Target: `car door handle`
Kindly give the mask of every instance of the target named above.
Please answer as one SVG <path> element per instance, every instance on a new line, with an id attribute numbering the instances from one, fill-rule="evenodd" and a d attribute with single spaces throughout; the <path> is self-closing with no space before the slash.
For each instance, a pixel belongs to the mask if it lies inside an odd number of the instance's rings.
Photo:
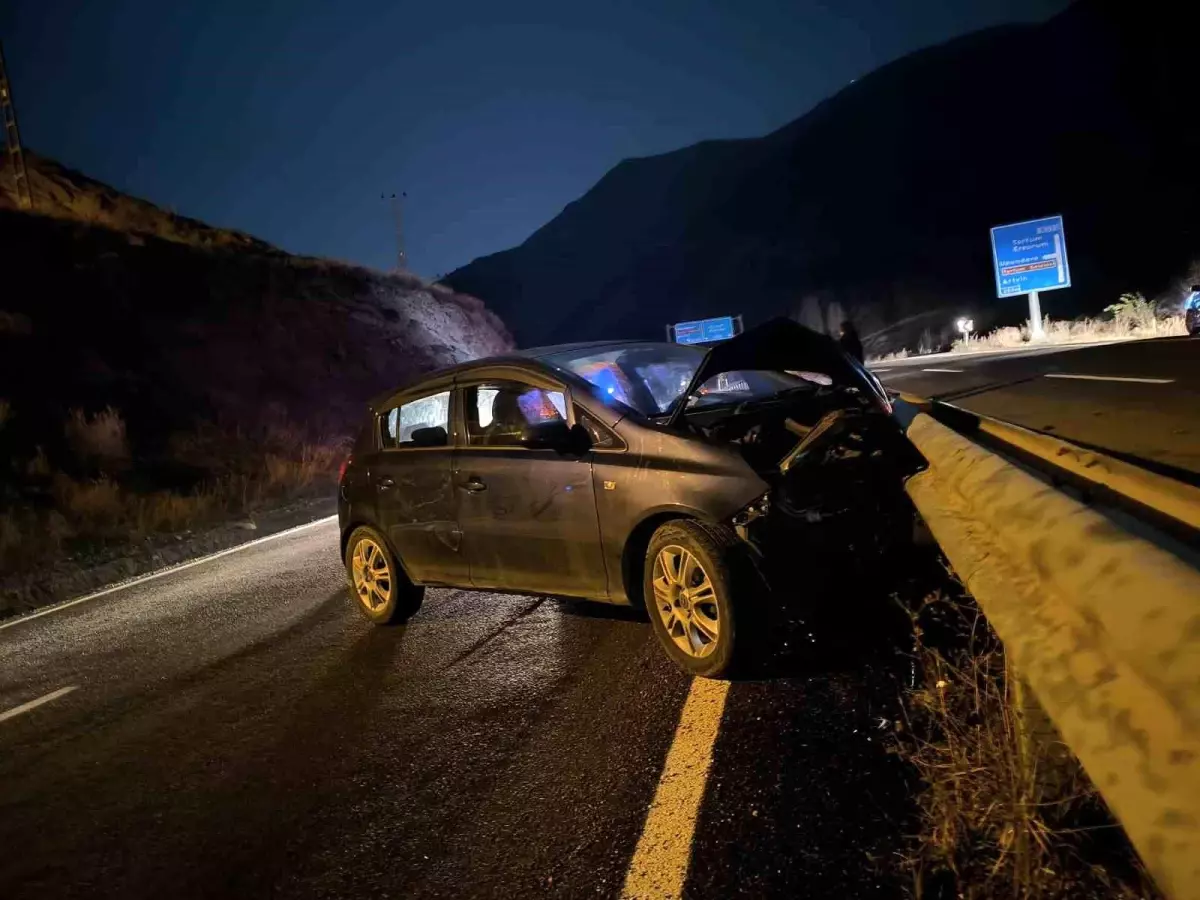
<path id="1" fill-rule="evenodd" d="M 460 485 L 462 489 L 471 492 L 480 492 L 486 490 L 487 486 L 481 479 L 476 476 L 472 476 L 465 481 Z"/>
<path id="2" fill-rule="evenodd" d="M 382 491 L 387 490 L 395 486 L 395 481 L 390 477 L 384 476 L 377 479 L 376 482 L 377 488 Z"/>

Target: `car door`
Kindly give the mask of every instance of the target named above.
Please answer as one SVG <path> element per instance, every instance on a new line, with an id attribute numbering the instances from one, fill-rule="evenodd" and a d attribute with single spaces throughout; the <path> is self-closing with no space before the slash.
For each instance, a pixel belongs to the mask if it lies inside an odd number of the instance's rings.
<path id="1" fill-rule="evenodd" d="M 524 426 L 560 418 L 573 425 L 566 388 L 531 372 L 508 370 L 489 377 L 483 373 L 459 385 L 462 442 L 455 456 L 454 479 L 459 495 L 459 520 L 474 587 L 605 599 L 608 595 L 592 479 L 590 452 L 566 454 L 550 449 L 532 449 L 520 443 Z"/>
<path id="2" fill-rule="evenodd" d="M 462 552 L 462 536 L 456 514 L 457 498 L 452 479 L 451 403 L 453 395 L 453 383 L 446 382 L 398 398 L 390 409 L 385 409 L 378 418 L 381 449 L 370 468 L 369 478 L 374 492 L 378 518 L 409 577 L 419 583 L 469 585 L 469 569 Z"/>

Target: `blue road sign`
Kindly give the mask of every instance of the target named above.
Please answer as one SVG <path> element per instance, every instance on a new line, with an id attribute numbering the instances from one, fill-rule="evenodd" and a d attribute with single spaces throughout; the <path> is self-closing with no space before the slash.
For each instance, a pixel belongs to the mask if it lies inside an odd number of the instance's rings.
<path id="1" fill-rule="evenodd" d="M 1070 277 L 1062 216 L 1054 216 L 1036 220 L 993 227 L 991 235 L 997 293 L 1000 298 L 1069 287 Z"/>
<path id="2" fill-rule="evenodd" d="M 673 334 L 675 342 L 683 344 L 710 343 L 730 339 L 737 333 L 735 316 L 723 316 L 713 318 L 679 323 L 673 326 Z"/>

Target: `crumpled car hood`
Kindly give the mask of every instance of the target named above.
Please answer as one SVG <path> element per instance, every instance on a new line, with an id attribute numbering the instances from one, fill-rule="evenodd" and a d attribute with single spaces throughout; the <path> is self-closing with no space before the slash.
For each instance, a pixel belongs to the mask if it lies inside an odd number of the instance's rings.
<path id="1" fill-rule="evenodd" d="M 804 371 L 819 372 L 829 376 L 835 385 L 854 388 L 867 397 L 872 399 L 886 412 L 891 413 L 891 404 L 884 389 L 876 377 L 843 351 L 832 338 L 812 330 L 790 319 L 781 317 L 768 321 L 710 349 L 696 371 L 687 389 L 680 398 L 667 424 L 674 425 L 687 409 L 687 398 L 694 394 L 702 384 L 720 373 L 741 370 Z"/>

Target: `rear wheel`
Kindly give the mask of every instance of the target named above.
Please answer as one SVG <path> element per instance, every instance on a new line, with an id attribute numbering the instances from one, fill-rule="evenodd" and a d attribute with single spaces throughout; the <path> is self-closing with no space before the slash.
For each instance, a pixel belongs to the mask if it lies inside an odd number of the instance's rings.
<path id="1" fill-rule="evenodd" d="M 390 625 L 404 622 L 420 608 L 425 588 L 412 584 L 402 570 L 383 537 L 372 528 L 364 526 L 355 530 L 347 543 L 345 562 L 347 570 L 349 592 L 357 607 L 369 620 L 380 625 Z"/>
<path id="2" fill-rule="evenodd" d="M 735 534 L 725 529 L 690 520 L 675 520 L 660 526 L 650 540 L 645 562 L 644 597 L 653 627 L 668 656 L 684 671 L 694 675 L 717 677 L 728 674 L 734 666 L 739 648 L 738 632 L 744 629 L 747 610 L 734 606 L 735 591 L 751 588 L 753 584 L 744 570 L 744 550 Z"/>

